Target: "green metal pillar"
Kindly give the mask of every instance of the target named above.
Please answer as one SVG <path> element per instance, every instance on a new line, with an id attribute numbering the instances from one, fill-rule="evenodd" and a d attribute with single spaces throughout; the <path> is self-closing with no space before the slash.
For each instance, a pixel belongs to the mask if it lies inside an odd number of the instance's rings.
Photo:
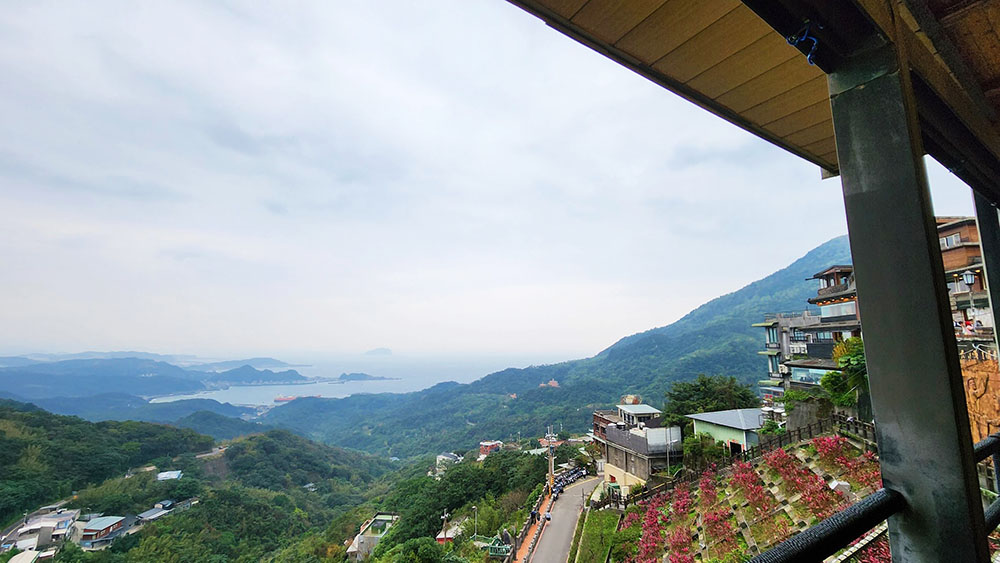
<path id="1" fill-rule="evenodd" d="M 985 197 L 973 190 L 976 213 L 976 219 L 983 259 L 983 278 L 986 289 L 991 312 L 994 320 L 994 345 L 997 345 L 997 338 L 1000 327 L 997 322 L 997 316 L 994 307 L 1000 304 L 1000 221 L 997 208 Z"/>
<path id="2" fill-rule="evenodd" d="M 975 470 L 968 417 L 942 262 L 927 182 L 916 112 L 905 57 L 894 46 L 886 44 L 852 56 L 829 76 L 837 148 L 863 328 L 884 485 L 906 498 L 905 510 L 889 519 L 889 537 L 894 561 L 932 563 L 943 561 L 988 561 L 988 553 L 983 512 Z"/>

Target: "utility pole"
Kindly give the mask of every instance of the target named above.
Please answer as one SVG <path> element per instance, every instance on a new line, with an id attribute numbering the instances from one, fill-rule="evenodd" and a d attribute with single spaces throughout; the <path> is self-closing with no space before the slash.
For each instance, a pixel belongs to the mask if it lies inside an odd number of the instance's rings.
<path id="1" fill-rule="evenodd" d="M 447 544 L 448 517 L 449 519 L 450 515 L 446 510 L 441 517 L 443 521 L 443 531 L 444 543 Z"/>
<path id="2" fill-rule="evenodd" d="M 556 436 L 553 432 L 553 427 L 549 426 L 547 430 L 546 439 L 548 442 L 549 477 L 549 492 L 551 493 L 554 488 L 554 449 L 553 444 Z"/>

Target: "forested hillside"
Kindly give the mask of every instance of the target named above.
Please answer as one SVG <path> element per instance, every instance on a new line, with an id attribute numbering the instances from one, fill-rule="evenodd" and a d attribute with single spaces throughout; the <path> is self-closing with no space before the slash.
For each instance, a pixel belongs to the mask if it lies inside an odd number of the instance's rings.
<path id="1" fill-rule="evenodd" d="M 158 458 L 171 457 L 187 452 L 197 452 L 210 449 L 214 440 L 189 430 L 138 422 L 108 422 L 92 423 L 73 417 L 54 415 L 30 405 L 0 399 L 0 523 L 8 522 L 22 511 L 55 501 L 86 485 L 98 483 L 112 476 L 124 474 L 129 468 L 145 464 Z"/>
<path id="2" fill-rule="evenodd" d="M 763 332 L 750 326 L 768 312 L 803 310 L 816 290 L 816 282 L 806 279 L 829 265 L 851 263 L 847 237 L 838 237 L 816 248 L 786 268 L 734 292 L 708 302 L 672 324 L 627 337 L 592 358 L 550 365 L 500 371 L 469 384 L 443 383 L 423 391 L 405 394 L 358 395 L 342 399 L 303 398 L 271 410 L 264 419 L 267 423 L 289 427 L 309 437 L 332 444 L 403 457 L 449 449 L 468 448 L 484 438 L 507 439 L 519 432 L 540 435 L 547 424 L 562 424 L 567 430 L 582 431 L 588 427 L 590 414 L 595 407 L 609 405 L 626 393 L 638 393 L 657 406 L 671 382 L 691 380 L 699 374 L 732 376 L 743 382 L 756 381 L 764 372 L 764 362 L 757 354 L 763 340 Z M 554 378 L 560 387 L 538 386 Z"/>

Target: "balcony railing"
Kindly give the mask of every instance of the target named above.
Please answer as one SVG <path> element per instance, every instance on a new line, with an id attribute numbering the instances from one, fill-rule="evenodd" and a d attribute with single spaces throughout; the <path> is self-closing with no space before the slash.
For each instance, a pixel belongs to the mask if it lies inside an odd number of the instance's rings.
<path id="1" fill-rule="evenodd" d="M 850 285 L 846 283 L 842 283 L 826 287 L 827 288 L 820 288 L 817 293 L 818 296 L 824 296 L 838 293 L 846 291 Z"/>

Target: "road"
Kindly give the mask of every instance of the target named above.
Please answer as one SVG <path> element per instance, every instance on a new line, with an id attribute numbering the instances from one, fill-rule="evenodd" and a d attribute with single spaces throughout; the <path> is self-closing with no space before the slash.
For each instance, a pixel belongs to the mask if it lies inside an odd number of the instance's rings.
<path id="1" fill-rule="evenodd" d="M 589 496 L 601 480 L 595 477 L 568 486 L 554 503 L 552 509 L 552 519 L 544 528 L 531 558 L 531 562 L 544 563 L 565 563 L 568 557 L 576 524 L 583 506 L 584 498 Z"/>

